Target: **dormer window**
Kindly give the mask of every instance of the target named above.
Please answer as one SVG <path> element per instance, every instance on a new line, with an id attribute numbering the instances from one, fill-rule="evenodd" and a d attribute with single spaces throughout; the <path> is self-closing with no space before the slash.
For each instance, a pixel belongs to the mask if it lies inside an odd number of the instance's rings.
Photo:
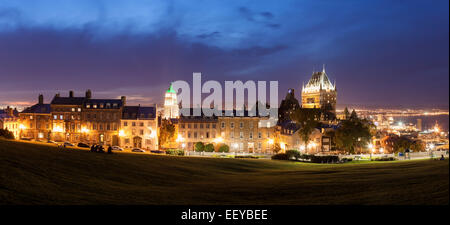
<path id="1" fill-rule="evenodd" d="M 90 104 L 86 104 L 86 108 L 90 108 Z"/>
<path id="2" fill-rule="evenodd" d="M 95 104 L 94 103 L 93 108 L 97 108 L 97 105 Z"/>

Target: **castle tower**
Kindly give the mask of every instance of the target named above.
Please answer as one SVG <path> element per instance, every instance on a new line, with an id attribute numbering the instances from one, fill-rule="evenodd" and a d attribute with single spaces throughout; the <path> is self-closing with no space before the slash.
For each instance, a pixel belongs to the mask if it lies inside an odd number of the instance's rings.
<path id="1" fill-rule="evenodd" d="M 302 86 L 302 108 L 320 108 L 327 109 L 331 111 L 335 112 L 336 108 L 336 101 L 337 93 L 335 84 L 332 84 L 327 75 L 325 71 L 325 67 L 323 67 L 323 70 L 319 72 L 313 72 L 311 79 L 309 80 L 307 84 Z"/>
<path id="2" fill-rule="evenodd" d="M 177 103 L 177 94 L 175 90 L 173 89 L 172 84 L 171 84 L 169 88 L 166 92 L 165 94 L 164 109 L 164 114 L 163 118 L 165 119 L 178 118 L 179 116 L 179 107 Z"/>

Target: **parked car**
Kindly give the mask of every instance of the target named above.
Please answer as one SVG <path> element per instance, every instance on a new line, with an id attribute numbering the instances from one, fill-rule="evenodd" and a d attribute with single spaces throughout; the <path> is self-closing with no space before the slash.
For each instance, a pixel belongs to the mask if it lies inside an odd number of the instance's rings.
<path id="1" fill-rule="evenodd" d="M 145 152 L 145 150 L 138 148 L 134 148 L 130 151 L 135 152 Z"/>
<path id="2" fill-rule="evenodd" d="M 83 148 L 89 148 L 91 147 L 87 144 L 83 143 L 80 142 L 80 144 L 79 142 L 77 146 Z"/>
<path id="3" fill-rule="evenodd" d="M 49 140 L 48 139 L 47 143 L 52 144 L 57 144 L 55 141 Z"/>
<path id="4" fill-rule="evenodd" d="M 68 147 L 73 147 L 74 145 L 72 143 L 68 142 L 64 142 L 63 146 L 65 147 L 70 146 Z"/>
<path id="5" fill-rule="evenodd" d="M 112 150 L 117 151 L 123 151 L 123 148 L 122 148 L 118 146 L 112 146 Z"/>

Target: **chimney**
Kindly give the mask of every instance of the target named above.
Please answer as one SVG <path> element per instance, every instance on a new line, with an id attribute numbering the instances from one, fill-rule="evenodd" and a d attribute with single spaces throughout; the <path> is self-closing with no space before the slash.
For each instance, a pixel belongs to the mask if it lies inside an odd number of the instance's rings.
<path id="1" fill-rule="evenodd" d="M 72 98 L 74 97 L 74 93 L 71 89 L 71 91 L 69 91 L 69 97 Z"/>
<path id="2" fill-rule="evenodd" d="M 126 104 L 126 96 L 121 96 L 122 106 L 125 106 Z"/>
<path id="3" fill-rule="evenodd" d="M 90 89 L 87 90 L 85 95 L 86 99 L 91 99 L 92 95 L 92 93 Z"/>
<path id="4" fill-rule="evenodd" d="M 43 96 L 41 93 L 38 98 L 38 104 L 42 105 L 44 100 L 43 97 Z"/>
<path id="5" fill-rule="evenodd" d="M 60 93 L 56 93 L 58 94 L 55 94 L 55 97 L 60 97 Z"/>
<path id="6" fill-rule="evenodd" d="M 6 110 L 6 114 L 9 116 L 13 116 L 13 110 L 14 109 L 10 108 L 10 106 L 7 106 Z"/>

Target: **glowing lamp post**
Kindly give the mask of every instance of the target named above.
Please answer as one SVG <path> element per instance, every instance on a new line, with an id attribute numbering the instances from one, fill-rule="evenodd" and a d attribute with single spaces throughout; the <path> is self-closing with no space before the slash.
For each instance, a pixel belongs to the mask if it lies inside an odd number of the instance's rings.
<path id="1" fill-rule="evenodd" d="M 372 155 L 374 151 L 373 145 L 371 143 L 370 145 L 369 143 L 368 148 L 370 151 L 370 160 L 372 160 Z"/>
<path id="2" fill-rule="evenodd" d="M 26 129 L 25 125 L 21 124 L 19 126 L 20 132 L 19 137 L 21 140 L 22 136 L 23 130 Z"/>
<path id="3" fill-rule="evenodd" d="M 271 149 L 271 145 L 275 144 L 274 143 L 274 140 L 270 138 L 268 140 L 269 149 Z"/>

